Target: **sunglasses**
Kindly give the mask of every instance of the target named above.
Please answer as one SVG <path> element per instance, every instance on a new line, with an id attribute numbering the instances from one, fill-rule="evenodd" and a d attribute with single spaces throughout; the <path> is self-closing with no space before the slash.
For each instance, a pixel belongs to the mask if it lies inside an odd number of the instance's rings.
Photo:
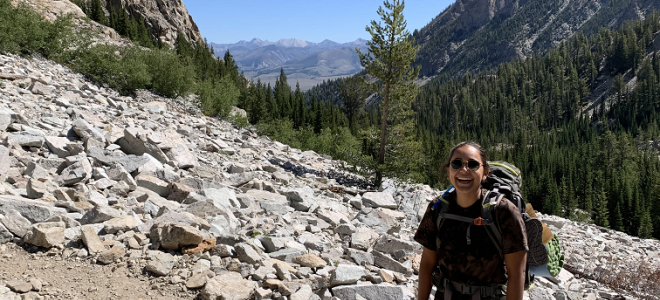
<path id="1" fill-rule="evenodd" d="M 482 165 L 483 164 L 478 161 L 473 159 L 468 160 L 467 162 L 463 162 L 461 159 L 457 158 L 450 162 L 450 165 L 452 169 L 457 170 L 461 169 L 464 165 L 465 164 L 467 164 L 468 169 L 473 171 L 477 171 Z"/>

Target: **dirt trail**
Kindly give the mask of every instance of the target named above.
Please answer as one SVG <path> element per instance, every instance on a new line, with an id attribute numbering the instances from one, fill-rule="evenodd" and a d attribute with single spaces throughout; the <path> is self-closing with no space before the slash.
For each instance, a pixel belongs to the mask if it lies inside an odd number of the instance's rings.
<path id="1" fill-rule="evenodd" d="M 0 286 L 4 286 L 7 281 L 18 280 L 28 282 L 32 279 L 37 279 L 42 285 L 41 289 L 35 293 L 42 297 L 28 297 L 24 299 L 64 299 L 68 300 L 89 299 L 193 299 L 198 292 L 187 290 L 183 284 L 164 281 L 171 279 L 157 278 L 143 274 L 141 269 L 129 266 L 125 261 L 108 265 L 99 265 L 87 258 L 83 259 L 72 256 L 64 260 L 61 252 L 40 252 L 31 253 L 16 244 L 10 243 L 0 246 Z M 12 293 L 6 294 L 0 293 L 0 300 L 15 299 Z"/>

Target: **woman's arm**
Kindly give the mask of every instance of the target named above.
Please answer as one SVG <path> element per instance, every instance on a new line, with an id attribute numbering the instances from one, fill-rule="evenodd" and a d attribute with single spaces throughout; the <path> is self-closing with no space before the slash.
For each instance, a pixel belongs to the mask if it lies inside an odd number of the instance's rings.
<path id="1" fill-rule="evenodd" d="M 437 252 L 424 247 L 423 250 L 420 265 L 418 284 L 418 300 L 428 300 L 432 287 L 432 273 L 438 263 L 437 256 Z"/>
<path id="2" fill-rule="evenodd" d="M 527 251 L 520 251 L 504 255 L 505 262 L 508 275 L 507 286 L 507 300 L 519 300 L 523 299 L 523 295 L 525 278 L 525 273 L 527 257 Z M 420 267 L 420 286 L 421 284 L 421 265 Z"/>

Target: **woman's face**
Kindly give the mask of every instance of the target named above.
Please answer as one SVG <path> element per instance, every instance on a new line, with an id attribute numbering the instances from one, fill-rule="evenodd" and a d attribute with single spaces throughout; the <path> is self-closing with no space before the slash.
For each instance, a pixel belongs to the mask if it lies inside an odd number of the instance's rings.
<path id="1" fill-rule="evenodd" d="M 484 168 L 478 149 L 469 145 L 465 145 L 455 150 L 450 160 L 447 172 L 450 181 L 459 193 L 475 193 L 481 188 L 481 182 L 485 179 L 488 174 L 488 170 Z M 462 164 L 459 169 L 454 169 L 453 165 L 459 165 L 454 160 L 461 159 Z M 474 167 L 477 161 L 479 164 L 476 170 L 469 169 L 468 165 Z M 471 160 L 476 162 L 469 163 Z"/>

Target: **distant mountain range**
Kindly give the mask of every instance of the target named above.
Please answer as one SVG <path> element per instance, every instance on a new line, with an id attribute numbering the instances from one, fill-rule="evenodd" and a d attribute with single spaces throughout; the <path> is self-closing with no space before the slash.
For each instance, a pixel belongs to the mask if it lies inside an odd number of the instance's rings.
<path id="1" fill-rule="evenodd" d="M 351 75 L 362 70 L 355 48 L 366 48 L 366 40 L 360 39 L 346 43 L 338 43 L 327 39 L 319 43 L 315 43 L 298 39 L 281 39 L 275 42 L 255 38 L 249 41 L 243 40 L 233 44 L 222 44 L 210 43 L 218 57 L 223 57 L 227 50 L 231 53 L 239 68 L 248 79 L 260 80 L 265 83 L 270 82 L 273 86 L 281 68 L 285 71 L 289 83 L 295 86 L 296 81 L 300 83 L 301 89 L 306 90 L 323 81 Z"/>

